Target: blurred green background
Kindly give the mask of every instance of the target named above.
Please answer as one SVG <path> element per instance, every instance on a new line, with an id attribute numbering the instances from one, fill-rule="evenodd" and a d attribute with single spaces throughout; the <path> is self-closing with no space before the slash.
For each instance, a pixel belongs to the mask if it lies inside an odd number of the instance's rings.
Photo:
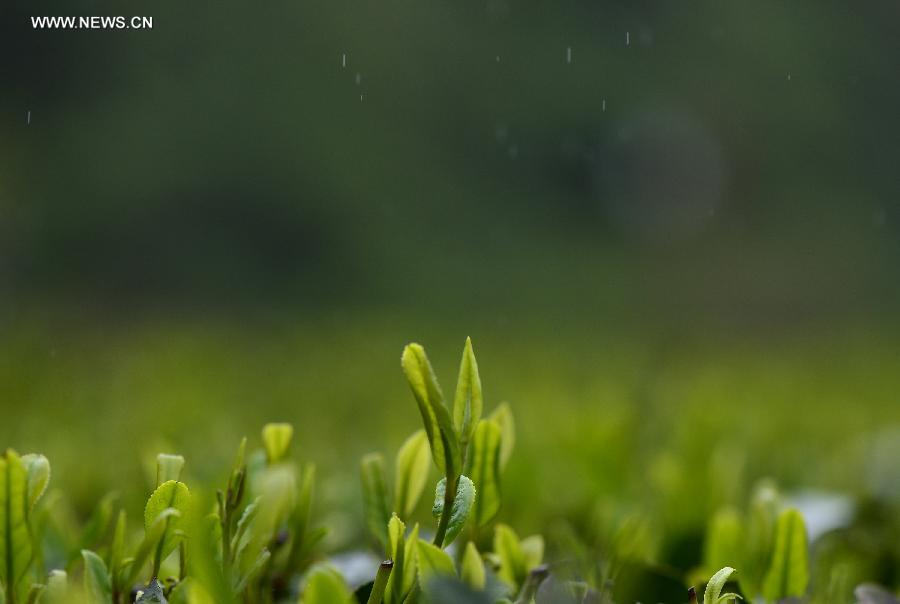
<path id="1" fill-rule="evenodd" d="M 900 182 L 898 178 L 900 5 L 889 1 L 850 5 L 837 2 L 567 2 L 531 4 L 512 0 L 222 3 L 12 1 L 0 10 L 0 444 L 46 453 L 79 511 L 139 469 L 161 448 L 185 453 L 194 479 L 218 481 L 240 435 L 256 439 L 263 422 L 283 419 L 297 426 L 296 454 L 321 466 L 320 515 L 334 525 L 333 548 L 348 548 L 362 529 L 355 473 L 358 455 L 377 448 L 391 454 L 419 420 L 398 366 L 403 343 L 424 343 L 449 391 L 465 335 L 473 337 L 490 406 L 509 399 L 517 416 L 519 446 L 505 480 L 509 499 L 501 516 L 523 532 L 578 533 L 600 544 L 622 514 L 650 519 L 655 537 L 641 558 L 674 583 L 699 563 L 705 516 L 726 502 L 740 505 L 757 479 L 773 476 L 786 491 L 812 489 L 848 494 L 866 510 L 896 510 L 900 493 L 900 353 Z M 34 31 L 30 15 L 152 15 L 150 31 Z M 865 532 L 860 577 L 893 584 L 900 573 L 900 546 L 873 545 Z M 635 598 L 667 597 L 663 580 L 635 586 Z M 139 483 L 125 496 L 137 507 L 149 484 Z"/>

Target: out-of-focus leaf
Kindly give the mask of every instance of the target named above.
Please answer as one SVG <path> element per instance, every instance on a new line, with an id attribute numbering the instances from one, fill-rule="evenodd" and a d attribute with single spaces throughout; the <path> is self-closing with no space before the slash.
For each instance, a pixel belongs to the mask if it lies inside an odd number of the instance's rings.
<path id="1" fill-rule="evenodd" d="M 714 574 L 707 584 L 704 593 L 704 604 L 718 604 L 722 595 L 722 590 L 735 570 L 730 567 L 724 567 Z"/>
<path id="2" fill-rule="evenodd" d="M 455 576 L 456 572 L 453 560 L 444 550 L 422 539 L 417 539 L 417 551 L 420 581 L 427 594 L 428 592 L 428 586 L 434 578 L 442 576 Z"/>
<path id="3" fill-rule="evenodd" d="M 127 524 L 127 515 L 125 510 L 120 510 L 115 527 L 110 548 L 109 563 L 109 569 L 113 579 L 114 587 L 122 568 L 125 555 L 125 540 Z"/>
<path id="4" fill-rule="evenodd" d="M 361 462 L 361 477 L 363 489 L 363 497 L 367 526 L 370 532 L 381 545 L 387 545 L 387 526 L 391 516 L 385 480 L 384 458 L 377 452 L 364 456 Z"/>
<path id="5" fill-rule="evenodd" d="M 406 346 L 402 354 L 401 365 L 418 405 L 435 463 L 441 472 L 446 475 L 455 476 L 461 473 L 461 457 L 458 438 L 449 412 L 443 401 L 443 396 L 430 363 L 421 345 L 413 343 Z"/>
<path id="6" fill-rule="evenodd" d="M 739 561 L 740 569 L 737 580 L 743 593 L 749 597 L 756 597 L 761 594 L 764 579 L 767 573 L 774 541 L 775 529 L 778 517 L 779 498 L 777 490 L 769 481 L 763 481 L 755 487 L 744 532 L 743 555 Z"/>
<path id="7" fill-rule="evenodd" d="M 467 337 L 462 355 L 453 407 L 453 417 L 455 430 L 459 437 L 461 452 L 465 456 L 468 444 L 481 417 L 483 409 L 482 386 L 477 363 L 472 346 L 471 339 Z"/>
<path id="8" fill-rule="evenodd" d="M 22 460 L 15 451 L 9 449 L 0 458 L 0 585 L 5 586 L 5 595 L 10 602 L 15 602 L 18 583 L 27 571 L 31 563 L 33 554 L 32 543 L 27 522 L 27 514 L 29 509 L 27 472 Z"/>
<path id="9" fill-rule="evenodd" d="M 401 447 L 397 454 L 395 466 L 395 488 L 394 509 L 401 517 L 406 518 L 413 512 L 421 496 L 428 478 L 430 452 L 427 435 L 424 430 L 419 430 L 408 438 Z"/>
<path id="10" fill-rule="evenodd" d="M 545 547 L 544 538 L 540 535 L 532 535 L 524 538 L 520 542 L 520 547 L 524 557 L 526 570 L 530 571 L 543 563 L 543 559 Z"/>
<path id="11" fill-rule="evenodd" d="M 269 423 L 264 426 L 262 432 L 262 438 L 266 454 L 267 461 L 269 465 L 275 464 L 282 461 L 286 458 L 293 436 L 293 425 L 286 423 Z"/>
<path id="12" fill-rule="evenodd" d="M 39 597 L 38 604 L 66 604 L 70 603 L 67 572 L 60 570 L 54 570 L 49 573 L 45 588 Z"/>
<path id="13" fill-rule="evenodd" d="M 82 553 L 85 568 L 83 577 L 85 596 L 89 604 L 111 604 L 112 590 L 109 573 L 102 559 L 94 552 L 87 550 L 83 550 Z"/>
<path id="14" fill-rule="evenodd" d="M 770 566 L 763 585 L 763 594 L 767 600 L 776 601 L 791 597 L 801 597 L 805 594 L 808 583 L 808 552 L 806 528 L 802 515 L 795 509 L 787 509 L 780 514 L 775 531 L 775 543 Z"/>
<path id="15" fill-rule="evenodd" d="M 468 541 L 461 563 L 460 574 L 461 580 L 474 589 L 480 591 L 484 589 L 486 580 L 486 575 L 483 561 L 474 543 Z"/>
<path id="16" fill-rule="evenodd" d="M 505 468 L 512 454 L 515 443 L 515 424 L 512 411 L 508 403 L 502 402 L 494 411 L 489 418 L 497 423 L 501 429 L 500 464 L 501 471 Z"/>
<path id="17" fill-rule="evenodd" d="M 157 457 L 157 477 L 156 484 L 159 486 L 168 481 L 176 481 L 180 480 L 182 470 L 185 463 L 184 457 L 180 455 L 166 454 L 159 454 Z"/>
<path id="18" fill-rule="evenodd" d="M 241 593 L 245 588 L 261 574 L 271 557 L 271 553 L 268 549 L 264 548 L 259 551 L 253 562 L 237 577 L 234 587 L 234 593 Z"/>
<path id="19" fill-rule="evenodd" d="M 501 507 L 500 472 L 501 440 L 501 429 L 498 423 L 493 420 L 483 420 L 478 423 L 470 448 L 466 472 L 479 492 L 472 511 L 473 519 L 477 526 L 485 526 L 495 518 Z"/>
<path id="20" fill-rule="evenodd" d="M 31 511 L 45 492 L 51 476 L 51 468 L 48 460 L 44 455 L 38 454 L 25 454 L 21 459 L 26 470 L 27 480 L 27 489 L 28 511 Z"/>
<path id="21" fill-rule="evenodd" d="M 493 544 L 493 551 L 499 558 L 500 566 L 497 572 L 498 577 L 510 586 L 516 588 L 521 585 L 527 575 L 528 570 L 525 555 L 521 548 L 520 540 L 514 531 L 509 527 L 503 524 L 498 524 L 495 528 Z"/>
<path id="22" fill-rule="evenodd" d="M 476 497 L 474 484 L 468 477 L 461 475 L 458 480 L 457 491 L 455 495 L 443 544 L 450 545 L 462 529 L 469 515 Z M 435 499 L 432 512 L 435 517 L 443 516 L 446 491 L 446 479 L 441 479 L 436 486 Z"/>
<path id="23" fill-rule="evenodd" d="M 310 571 L 302 599 L 303 604 L 335 604 L 350 603 L 353 596 L 340 574 L 332 568 L 323 565 L 315 567 Z"/>
<path id="24" fill-rule="evenodd" d="M 144 519 L 145 531 L 149 531 L 154 522 L 165 509 L 174 509 L 180 512 L 180 516 L 172 516 L 167 519 L 167 525 L 159 546 L 158 555 L 160 560 L 165 559 L 176 547 L 180 539 L 180 532 L 182 528 L 181 518 L 187 512 L 190 501 L 190 492 L 185 484 L 174 480 L 170 480 L 160 485 L 149 498 L 144 510 Z"/>
<path id="25" fill-rule="evenodd" d="M 714 514 L 710 520 L 704 547 L 704 567 L 708 572 L 714 569 L 726 567 L 730 564 L 740 564 L 743 560 L 743 548 L 745 541 L 743 531 L 742 520 L 737 511 L 731 508 L 724 508 Z"/>
<path id="26" fill-rule="evenodd" d="M 888 591 L 881 587 L 873 584 L 861 584 L 854 589 L 854 594 L 859 604 L 900 604 L 900 600 Z"/>
<path id="27" fill-rule="evenodd" d="M 107 535 L 113 516 L 115 506 L 120 496 L 117 492 L 111 492 L 104 495 L 94 508 L 81 534 L 78 548 L 70 554 L 70 563 L 78 560 L 81 556 L 81 550 L 98 548 Z"/>

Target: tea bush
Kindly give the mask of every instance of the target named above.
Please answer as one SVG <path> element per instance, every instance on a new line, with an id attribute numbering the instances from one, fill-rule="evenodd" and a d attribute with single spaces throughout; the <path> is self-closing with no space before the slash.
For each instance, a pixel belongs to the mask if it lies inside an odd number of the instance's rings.
<path id="1" fill-rule="evenodd" d="M 275 422 L 262 427 L 260 450 L 248 450 L 248 439 L 241 440 L 232 466 L 214 497 L 201 486 L 193 490 L 182 480 L 185 458 L 164 453 L 156 457 L 156 484 L 137 523 L 117 507 L 114 493 L 100 500 L 88 522 L 77 524 L 45 493 L 51 476 L 49 460 L 38 454 L 21 455 L 9 449 L 0 458 L 0 604 L 113 604 L 163 602 L 176 604 L 301 602 L 307 604 L 363 602 L 371 604 L 460 603 L 613 603 L 613 588 L 622 568 L 652 540 L 641 518 L 623 524 L 600 561 L 579 538 L 547 555 L 542 535 L 522 536 L 501 521 L 503 473 L 514 448 L 515 432 L 512 409 L 504 403 L 486 411 L 478 365 L 470 339 L 466 341 L 452 402 L 448 405 L 423 347 L 412 343 L 402 351 L 401 366 L 422 420 L 422 428 L 404 440 L 390 465 L 381 453 L 366 454 L 359 464 L 365 517 L 371 541 L 358 549 L 373 548 L 385 561 L 370 565 L 366 580 L 349 583 L 322 543 L 329 527 L 320 525 L 314 512 L 315 465 L 292 460 L 293 426 Z M 724 508 L 709 519 L 703 563 L 685 582 L 704 583 L 703 604 L 746 600 L 771 603 L 788 601 L 841 602 L 849 576 L 840 565 L 822 566 L 825 580 L 811 583 L 811 562 L 804 516 L 784 503 L 773 484 L 760 483 L 745 509 Z M 890 593 L 872 585 L 862 585 L 854 591 L 861 604 L 898 602 Z M 433 488 L 432 524 L 419 524 L 413 516 L 420 499 Z M 685 587 L 685 598 L 697 603 L 697 590 Z M 433 464 L 441 476 L 434 485 L 429 482 Z"/>

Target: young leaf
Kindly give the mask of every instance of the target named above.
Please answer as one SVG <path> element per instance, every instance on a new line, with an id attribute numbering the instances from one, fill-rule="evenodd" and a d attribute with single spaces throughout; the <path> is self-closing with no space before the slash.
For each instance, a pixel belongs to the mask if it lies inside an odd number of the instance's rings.
<path id="1" fill-rule="evenodd" d="M 109 574 L 103 560 L 96 554 L 89 550 L 82 550 L 82 555 L 84 562 L 85 570 L 83 579 L 85 595 L 89 604 L 110 604 L 112 596 L 112 591 Z"/>
<path id="2" fill-rule="evenodd" d="M 515 441 L 515 423 L 511 408 L 508 403 L 502 402 L 488 418 L 494 421 L 500 426 L 501 432 L 500 459 L 500 467 L 501 471 L 505 468 L 513 452 Z"/>
<path id="3" fill-rule="evenodd" d="M 460 440 L 460 447 L 463 457 L 476 426 L 481 418 L 483 408 L 482 387 L 477 364 L 470 338 L 467 338 L 461 360 L 453 407 L 453 414 L 454 426 Z"/>
<path id="4" fill-rule="evenodd" d="M 17 585 L 26 572 L 31 562 L 33 553 L 31 537 L 27 523 L 28 497 L 27 472 L 21 458 L 10 448 L 0 459 L 0 583 L 5 589 L 5 596 L 11 604 L 16 602 Z"/>
<path id="5" fill-rule="evenodd" d="M 427 436 L 424 430 L 419 430 L 407 439 L 401 447 L 397 455 L 395 466 L 395 475 L 396 479 L 395 488 L 394 508 L 398 515 L 405 518 L 412 514 L 420 498 L 426 484 L 428 476 L 430 454 Z"/>
<path id="6" fill-rule="evenodd" d="M 455 576 L 456 572 L 453 560 L 444 550 L 422 539 L 417 539 L 417 555 L 418 559 L 420 580 L 424 588 L 435 578 L 442 576 Z"/>
<path id="7" fill-rule="evenodd" d="M 763 594 L 767 600 L 776 601 L 792 597 L 801 597 L 805 594 L 808 582 L 808 553 L 806 527 L 802 516 L 796 509 L 788 509 L 780 514 L 776 528 L 775 545 L 770 566 L 763 585 Z"/>
<path id="8" fill-rule="evenodd" d="M 402 588 L 401 593 L 404 594 L 404 603 L 411 592 L 418 574 L 418 563 L 417 548 L 416 544 L 419 539 L 419 525 L 416 524 L 405 539 L 402 563 L 402 572 L 396 571 L 402 575 Z"/>
<path id="9" fill-rule="evenodd" d="M 473 519 L 477 526 L 486 526 L 496 515 L 500 509 L 501 503 L 500 482 L 499 478 L 501 446 L 501 428 L 494 420 L 483 420 L 478 423 L 472 442 L 466 472 L 478 490 L 478 495 L 473 508 Z"/>
<path id="10" fill-rule="evenodd" d="M 730 567 L 725 567 L 714 574 L 708 583 L 704 592 L 704 604 L 718 604 L 721 597 L 723 588 L 735 570 Z"/>
<path id="11" fill-rule="evenodd" d="M 67 572 L 60 570 L 54 570 L 49 573 L 45 588 L 39 598 L 39 604 L 68 604 L 71 600 L 69 594 Z M 2 602 L 2 597 L 0 597 L 0 602 Z"/>
<path id="12" fill-rule="evenodd" d="M 157 551 L 157 563 L 167 557 L 176 547 L 180 538 L 179 534 L 182 527 L 181 517 L 187 513 L 190 500 L 190 492 L 185 484 L 174 480 L 170 480 L 160 485 L 149 498 L 145 508 L 144 517 L 145 531 L 149 532 L 154 523 L 163 511 L 171 508 L 180 512 L 181 516 L 172 516 L 167 519 L 165 532 L 159 543 Z"/>
<path id="13" fill-rule="evenodd" d="M 157 486 L 169 481 L 176 481 L 180 480 L 180 476 L 185 462 L 184 457 L 179 455 L 165 454 L 159 454 L 157 457 Z"/>
<path id="14" fill-rule="evenodd" d="M 524 557 L 526 570 L 530 571 L 542 564 L 543 560 L 545 545 L 544 538 L 540 535 L 533 535 L 523 538 L 520 542 L 520 547 Z"/>
<path id="15" fill-rule="evenodd" d="M 457 491 L 454 499 L 446 532 L 443 542 L 445 546 L 451 544 L 463 527 L 468 517 L 476 497 L 475 486 L 468 477 L 461 475 L 458 481 Z M 445 512 L 444 508 L 446 493 L 446 479 L 441 479 L 436 486 L 435 499 L 431 513 L 436 517 L 441 517 Z"/>
<path id="16" fill-rule="evenodd" d="M 443 397 L 432 368 L 423 348 L 418 344 L 409 344 L 404 349 L 401 360 L 401 365 L 418 405 L 435 463 L 441 472 L 446 475 L 456 477 L 461 471 L 461 460 L 459 442 L 450 414 L 443 401 Z"/>
<path id="17" fill-rule="evenodd" d="M 474 589 L 480 591 L 484 589 L 486 581 L 486 575 L 483 561 L 474 543 L 470 541 L 467 543 L 461 564 L 460 574 L 462 581 Z"/>
<path id="18" fill-rule="evenodd" d="M 361 475 L 366 522 L 370 532 L 380 544 L 387 545 L 387 537 L 386 528 L 391 517 L 385 481 L 385 471 L 383 457 L 377 453 L 365 455 L 361 462 Z"/>
<path id="19" fill-rule="evenodd" d="M 503 524 L 498 524 L 495 528 L 493 544 L 494 553 L 499 557 L 500 566 L 497 572 L 498 577 L 513 588 L 519 587 L 527 576 L 527 565 L 525 556 L 522 550 L 519 538 L 511 528 Z"/>
<path id="20" fill-rule="evenodd" d="M 326 566 L 318 566 L 310 572 L 302 600 L 303 604 L 336 604 L 347 603 L 351 601 L 352 595 L 344 580 L 336 570 Z"/>
<path id="21" fill-rule="evenodd" d="M 387 552 L 389 559 L 393 560 L 393 568 L 385 592 L 385 601 L 389 604 L 397 604 L 402 603 L 404 595 L 404 585 L 403 581 L 406 563 L 405 524 L 394 514 L 387 525 Z"/>
<path id="22" fill-rule="evenodd" d="M 25 454 L 21 459 L 26 470 L 27 478 L 27 489 L 28 509 L 29 513 L 34 508 L 38 501 L 45 492 L 50 479 L 51 471 L 49 461 L 45 456 L 38 454 Z"/>
<path id="23" fill-rule="evenodd" d="M 293 435 L 293 425 L 286 423 L 270 423 L 265 425 L 262 431 L 262 436 L 268 464 L 272 465 L 283 461 L 287 455 Z"/>
<path id="24" fill-rule="evenodd" d="M 149 528 L 145 530 L 145 535 L 135 551 L 122 583 L 124 585 L 131 585 L 137 578 L 141 570 L 153 551 L 157 549 L 167 530 L 170 520 L 178 520 L 182 513 L 173 508 L 167 508 L 158 515 Z"/>
<path id="25" fill-rule="evenodd" d="M 709 571 L 715 568 L 722 568 L 729 564 L 742 563 L 745 543 L 742 521 L 737 511 L 731 508 L 725 508 L 715 513 L 710 520 L 706 541 L 704 545 L 704 567 Z"/>

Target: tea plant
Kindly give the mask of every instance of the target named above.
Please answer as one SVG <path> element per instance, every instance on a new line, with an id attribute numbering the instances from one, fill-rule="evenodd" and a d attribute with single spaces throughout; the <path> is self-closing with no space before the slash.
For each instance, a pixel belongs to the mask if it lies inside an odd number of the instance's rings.
<path id="1" fill-rule="evenodd" d="M 544 565 L 545 542 L 540 534 L 523 538 L 498 519 L 502 505 L 502 475 L 514 447 L 515 431 L 511 407 L 502 403 L 487 415 L 478 366 L 470 339 L 464 346 L 452 402 L 448 405 L 423 347 L 412 343 L 404 349 L 400 363 L 424 425 L 401 444 L 389 472 L 383 455 L 374 452 L 363 457 L 360 468 L 366 527 L 383 563 L 372 567 L 369 581 L 350 587 L 321 549 L 326 530 L 313 521 L 315 466 L 293 462 L 290 453 L 294 430 L 290 424 L 266 424 L 261 431 L 262 449 L 251 451 L 243 438 L 221 489 L 211 498 L 201 488 L 193 492 L 182 479 L 185 461 L 180 455 L 160 454 L 156 459 L 156 480 L 135 530 L 125 510 L 115 512 L 116 496 L 105 496 L 82 529 L 70 526 L 58 497 L 44 498 L 50 478 L 50 462 L 40 454 L 22 455 L 8 449 L 0 458 L 0 604 L 116 604 L 139 603 L 203 604 L 300 602 L 304 604 L 531 603 L 612 603 L 611 576 L 596 584 L 557 565 Z M 745 511 L 724 509 L 710 518 L 703 567 L 694 575 L 698 580 L 711 575 L 703 593 L 703 604 L 720 604 L 746 598 L 755 602 L 801 601 L 838 602 L 840 590 L 809 594 L 810 563 L 804 518 L 795 510 L 782 508 L 773 487 L 760 485 Z M 860 604 L 898 601 L 875 586 L 860 586 L 856 593 Z M 419 502 L 430 487 L 434 493 L 431 523 L 421 524 L 415 521 Z M 698 602 L 697 590 L 686 591 L 689 602 Z"/>

